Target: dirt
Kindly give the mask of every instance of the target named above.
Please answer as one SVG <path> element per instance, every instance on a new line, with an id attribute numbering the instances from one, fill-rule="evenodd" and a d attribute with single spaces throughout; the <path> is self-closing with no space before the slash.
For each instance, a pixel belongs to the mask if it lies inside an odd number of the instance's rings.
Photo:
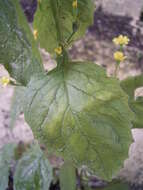
<path id="1" fill-rule="evenodd" d="M 24 121 L 24 119 L 23 115 L 20 116 L 16 123 L 15 127 L 11 129 L 9 126 L 10 109 L 11 105 L 11 101 L 14 89 L 12 86 L 7 86 L 9 87 L 3 88 L 1 85 L 0 87 L 0 125 L 0 149 L 5 143 L 12 142 L 18 142 L 23 140 L 24 141 L 28 142 L 32 140 L 33 139 L 33 135 L 29 127 Z M 7 73 L 1 65 L 0 68 L 0 77 L 9 75 Z"/>
<path id="2" fill-rule="evenodd" d="M 133 18 L 135 19 L 133 20 L 137 20 L 140 16 L 141 12 L 143 8 L 143 1 L 141 0 L 133 0 L 135 1 L 127 0 L 95 0 L 95 4 L 98 6 L 102 5 L 104 12 L 109 13 L 110 15 L 110 13 L 122 16 L 129 16 Z"/>

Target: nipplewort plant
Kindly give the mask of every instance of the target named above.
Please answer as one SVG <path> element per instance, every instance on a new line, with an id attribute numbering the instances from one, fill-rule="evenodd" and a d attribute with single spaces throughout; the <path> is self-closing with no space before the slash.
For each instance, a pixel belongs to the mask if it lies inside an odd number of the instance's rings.
<path id="1" fill-rule="evenodd" d="M 80 173 L 78 169 L 83 166 L 87 168 L 88 173 L 96 176 L 106 181 L 111 181 L 116 176 L 124 161 L 128 156 L 128 151 L 129 147 L 132 142 L 131 127 L 143 127 L 142 115 L 143 113 L 143 97 L 135 98 L 134 93 L 137 87 L 143 86 L 143 75 L 132 77 L 120 82 L 116 77 L 117 73 L 112 77 L 107 76 L 104 68 L 91 62 L 74 61 L 69 58 L 68 50 L 76 40 L 84 35 L 88 26 L 92 25 L 94 8 L 92 0 L 39 0 L 37 10 L 34 17 L 33 30 L 33 35 L 30 29 L 21 8 L 18 0 L 4 0 L 0 2 L 0 62 L 5 68 L 9 72 L 10 78 L 2 77 L 2 82 L 5 86 L 9 83 L 15 86 L 15 94 L 13 99 L 11 115 L 11 128 L 20 113 L 24 111 L 25 120 L 31 128 L 35 138 L 39 141 L 31 145 L 21 149 L 16 145 L 8 145 L 1 150 L 0 159 L 0 190 L 5 190 L 8 186 L 8 182 L 9 170 L 13 171 L 15 190 L 47 190 L 58 180 L 62 190 L 75 190 L 80 187 L 78 181 Z M 50 53 L 57 63 L 57 67 L 51 71 L 47 73 L 44 69 L 38 48 L 38 45 Z M 121 36 L 117 39 L 114 39 L 114 43 L 120 46 L 120 51 L 115 52 L 114 57 L 118 65 L 126 58 L 123 53 L 123 49 L 122 45 L 126 45 L 129 41 L 128 37 Z M 48 159 L 51 154 L 60 157 L 65 161 L 55 178 L 55 173 Z M 111 187 L 124 186 L 112 183 Z M 40 148 L 41 143 L 45 146 L 44 150 Z M 84 189 L 88 188 L 85 184 Z M 82 184 L 82 176 L 80 178 Z M 17 153 L 21 150 L 20 154 Z"/>

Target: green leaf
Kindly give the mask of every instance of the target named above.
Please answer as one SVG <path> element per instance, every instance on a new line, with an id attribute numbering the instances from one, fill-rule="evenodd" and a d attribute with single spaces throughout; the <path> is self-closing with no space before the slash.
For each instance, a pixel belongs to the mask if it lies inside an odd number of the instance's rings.
<path id="1" fill-rule="evenodd" d="M 135 100 L 133 100 L 129 102 L 129 104 L 131 108 L 135 115 L 135 120 L 133 122 L 133 128 L 143 128 L 143 97 L 139 97 Z"/>
<path id="2" fill-rule="evenodd" d="M 126 79 L 122 81 L 121 82 L 121 86 L 125 92 L 129 95 L 129 105 L 132 111 L 134 112 L 135 116 L 133 123 L 133 128 L 143 128 L 143 116 L 142 118 L 143 114 L 143 97 L 138 97 L 135 101 L 135 90 L 140 87 L 143 87 L 143 75 L 138 75 L 134 77 L 129 77 Z"/>
<path id="3" fill-rule="evenodd" d="M 121 80 L 121 84 L 120 82 L 121 86 L 126 93 L 128 94 L 131 99 L 134 99 L 134 94 L 136 89 L 143 86 L 143 75 L 139 75 L 132 77 L 128 77 L 128 78 L 122 81 Z"/>
<path id="4" fill-rule="evenodd" d="M 36 144 L 37 145 L 33 145 L 23 156 L 19 161 L 15 171 L 14 182 L 15 190 L 48 190 L 51 182 L 53 178 L 52 169 L 52 168 L 48 160 L 44 155 L 39 146 Z"/>
<path id="5" fill-rule="evenodd" d="M 78 7 L 76 11 L 72 6 L 73 0 L 42 0 L 39 4 L 38 9 L 34 18 L 34 29 L 38 31 L 38 40 L 40 43 L 41 48 L 45 48 L 48 52 L 53 53 L 55 48 L 56 48 L 61 44 L 66 44 L 68 40 L 69 41 L 73 41 L 84 35 L 85 31 L 86 31 L 87 27 L 93 23 L 93 18 L 94 6 L 91 0 L 78 0 Z"/>
<path id="6" fill-rule="evenodd" d="M 3 0 L 5 1 L 0 1 L 0 63 L 3 64 L 13 78 L 14 78 L 20 83 L 24 85 L 29 81 L 31 77 L 34 73 L 38 73 L 43 71 L 43 67 L 41 63 L 41 59 L 37 48 L 35 44 L 29 27 L 25 17 L 20 7 L 19 2 L 18 0 L 11 1 L 9 0 Z"/>
<path id="7" fill-rule="evenodd" d="M 25 118 L 27 122 L 31 127 L 36 137 L 47 145 L 49 151 L 56 151 L 56 153 L 63 156 L 65 160 L 72 160 L 76 167 L 83 165 L 87 165 L 91 169 L 99 176 L 107 180 L 111 180 L 112 176 L 116 174 L 119 169 L 122 165 L 124 160 L 128 157 L 128 148 L 132 141 L 130 127 L 131 129 L 131 122 L 133 115 L 128 106 L 128 97 L 121 88 L 117 80 L 113 78 L 108 78 L 103 68 L 92 63 L 72 62 L 74 63 L 66 63 L 66 66 L 60 69 L 57 69 L 51 72 L 46 76 L 39 75 L 33 78 L 29 84 L 26 94 L 25 109 L 24 107 Z"/>
<path id="8" fill-rule="evenodd" d="M 76 190 L 76 182 L 77 184 L 76 177 L 76 172 L 75 167 L 71 164 L 73 163 L 67 162 L 66 161 L 60 170 L 60 186 L 61 190 L 68 190 L 66 189 L 71 190 Z"/>
<path id="9" fill-rule="evenodd" d="M 13 95 L 11 107 L 10 118 L 10 127 L 12 127 L 16 124 L 15 123 L 19 116 L 21 112 L 23 112 L 24 103 L 25 97 L 25 93 L 26 87 L 21 86 L 17 86 L 16 88 L 15 86 L 15 90 Z"/>
<path id="10" fill-rule="evenodd" d="M 8 144 L 4 146 L 0 152 L 0 190 L 5 190 L 8 186 L 9 173 L 10 167 L 10 163 L 12 160 L 14 156 L 14 150 L 16 147 L 16 145 L 14 144 Z"/>

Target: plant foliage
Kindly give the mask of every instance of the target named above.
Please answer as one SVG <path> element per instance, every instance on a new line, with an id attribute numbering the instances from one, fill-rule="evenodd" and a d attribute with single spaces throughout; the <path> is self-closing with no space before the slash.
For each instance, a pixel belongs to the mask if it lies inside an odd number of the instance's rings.
<path id="1" fill-rule="evenodd" d="M 126 79 L 122 81 L 121 82 L 121 86 L 125 92 L 129 95 L 129 105 L 131 109 L 134 113 L 135 115 L 135 119 L 133 121 L 133 128 L 143 128 L 143 116 L 142 118 L 143 114 L 143 97 L 135 97 L 135 92 L 137 88 L 142 87 L 143 87 L 143 75 L 138 75 L 134 77 L 129 77 Z"/>
<path id="2" fill-rule="evenodd" d="M 93 12 L 94 8 L 92 0 L 38 0 L 38 8 L 34 20 L 34 30 L 36 42 L 35 41 L 19 4 L 19 0 L 4 0 L 0 2 L 0 63 L 4 65 L 10 75 L 14 80 L 13 84 L 18 85 L 12 108 L 12 126 L 21 111 L 24 111 L 25 119 L 31 128 L 39 143 L 44 143 L 49 152 L 60 156 L 64 159 L 65 163 L 60 172 L 60 184 L 62 189 L 70 189 L 74 190 L 76 186 L 75 168 L 84 165 L 98 177 L 111 181 L 122 166 L 124 161 L 128 156 L 128 150 L 132 141 L 131 132 L 131 127 L 142 127 L 142 108 L 143 98 L 134 99 L 134 90 L 143 84 L 143 77 L 141 76 L 120 82 L 114 77 L 107 77 L 104 69 L 96 64 L 89 62 L 71 61 L 68 55 L 68 49 L 75 40 L 83 36 L 88 26 L 92 24 L 93 20 Z M 47 190 L 52 180 L 52 169 L 49 162 L 38 145 L 33 145 L 20 159 L 17 164 L 14 179 L 15 190 Z M 56 56 L 57 68 L 48 73 L 44 71 L 37 43 L 48 51 Z M 2 188 L 7 188 L 9 165 L 3 167 L 6 162 L 1 162 L 0 180 L 3 180 Z M 66 165 L 67 160 L 71 163 L 70 167 Z M 1 171 L 4 171 L 5 177 L 3 178 Z M 72 180 L 67 184 L 71 174 Z"/>
<path id="3" fill-rule="evenodd" d="M 60 170 L 60 178 L 59 176 L 60 182 L 60 186 L 61 190 L 76 190 L 77 179 L 76 178 L 76 170 L 74 166 L 71 164 L 73 163 L 71 163 L 67 161 L 67 162 L 64 163 Z"/>
<path id="4" fill-rule="evenodd" d="M 52 168 L 48 160 L 44 155 L 39 146 L 36 144 L 37 145 L 32 145 L 30 149 L 26 151 L 21 159 L 20 159 L 16 168 L 14 179 L 14 182 L 15 190 L 47 190 L 49 187 L 52 180 L 53 179 Z"/>
<path id="5" fill-rule="evenodd" d="M 11 162 L 13 158 L 14 160 L 14 150 L 16 147 L 16 145 L 14 144 L 8 144 L 4 146 L 0 152 L 0 190 L 5 190 L 8 186 L 8 182 L 10 170 Z"/>
<path id="6" fill-rule="evenodd" d="M 78 10 L 74 10 L 72 6 L 72 4 L 73 0 L 57 0 L 41 0 L 43 1 L 39 1 L 39 5 L 34 20 L 34 29 L 37 30 L 38 34 L 38 41 L 40 42 L 40 46 L 45 49 L 51 53 L 53 53 L 55 48 L 59 46 L 59 44 L 61 44 L 65 45 L 70 42 L 71 42 L 80 37 L 84 34 L 88 26 L 92 24 L 93 22 L 93 12 L 94 8 L 93 4 L 91 0 L 78 0 Z"/>
<path id="7" fill-rule="evenodd" d="M 8 0 L 3 0 L 5 1 L 0 1 L 0 55 L 0 63 L 3 64 L 13 78 L 17 80 L 17 82 L 26 85 L 32 75 L 36 73 L 42 72 L 43 68 L 41 63 L 41 59 L 38 50 L 34 44 L 35 44 L 34 39 L 24 15 L 20 8 L 19 1 L 17 0 L 12 1 Z"/>
<path id="8" fill-rule="evenodd" d="M 122 90 L 116 79 L 108 78 L 105 73 L 105 71 L 101 67 L 91 63 L 73 62 L 65 62 L 66 66 L 64 66 L 60 69 L 56 69 L 45 76 L 38 75 L 37 77 L 33 77 L 27 88 L 25 106 L 24 113 L 25 111 L 25 119 L 32 128 L 35 135 L 41 142 L 46 144 L 48 148 L 61 155 L 66 159 L 67 158 L 72 160 L 76 166 L 87 165 L 99 176 L 107 180 L 111 179 L 113 174 L 115 174 L 121 166 L 123 161 L 127 157 L 128 151 L 128 147 L 132 141 L 130 131 L 132 114 L 128 106 L 128 98 Z"/>
<path id="9" fill-rule="evenodd" d="M 15 86 L 15 90 L 13 95 L 11 107 L 10 118 L 10 127 L 13 127 L 20 114 L 21 113 L 23 112 L 24 102 L 25 97 L 25 93 L 26 87 L 21 86 L 17 86 L 16 88 Z"/>

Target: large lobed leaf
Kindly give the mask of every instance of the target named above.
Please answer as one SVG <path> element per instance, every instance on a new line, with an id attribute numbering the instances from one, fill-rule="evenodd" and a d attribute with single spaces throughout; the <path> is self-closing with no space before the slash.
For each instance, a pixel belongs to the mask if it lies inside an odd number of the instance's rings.
<path id="1" fill-rule="evenodd" d="M 26 99 L 24 111 L 26 120 L 31 127 L 35 135 L 40 141 L 45 143 L 49 148 L 61 155 L 66 159 L 71 160 L 77 166 L 86 165 L 91 169 L 99 176 L 109 181 L 122 165 L 123 161 L 128 155 L 128 148 L 132 141 L 130 129 L 133 115 L 128 106 L 128 98 L 120 87 L 116 79 L 108 78 L 105 73 L 104 69 L 95 64 L 89 63 L 74 62 L 72 63 L 67 63 L 67 65 L 51 72 L 46 76 L 39 75 L 33 78 L 29 84 L 26 94 Z"/>
<path id="2" fill-rule="evenodd" d="M 77 0 L 78 4 L 77 13 L 76 12 L 73 8 L 72 6 L 73 0 L 41 0 L 43 1 L 39 1 L 39 4 L 38 9 L 34 18 L 34 29 L 38 31 L 38 39 L 42 48 L 44 48 L 51 53 L 53 53 L 55 48 L 59 46 L 59 44 L 63 44 L 67 42 L 71 35 L 73 37 L 69 40 L 74 40 L 82 36 L 85 32 L 88 26 L 92 24 L 93 22 L 93 15 L 94 7 L 92 1 L 93 0 Z M 71 34 L 75 31 L 76 31 L 74 35 Z"/>
<path id="3" fill-rule="evenodd" d="M 2 149 L 0 152 L 0 190 L 5 190 L 8 186 L 9 176 L 10 170 L 10 166 L 12 159 L 13 161 L 14 155 L 14 151 L 15 153 L 14 148 L 15 150 L 16 146 L 15 144 L 6 144 Z"/>
<path id="4" fill-rule="evenodd" d="M 15 171 L 14 182 L 15 190 L 48 190 L 51 182 L 53 178 L 52 168 L 48 160 L 44 155 L 39 146 L 36 144 L 37 145 L 32 145 L 32 146 L 23 156 L 19 161 Z"/>
<path id="5" fill-rule="evenodd" d="M 29 81 L 31 76 L 35 73 L 38 73 L 43 71 L 43 67 L 41 63 L 41 59 L 37 48 L 34 42 L 33 36 L 31 32 L 25 17 L 22 11 L 18 0 L 11 1 L 9 0 L 2 0 L 4 1 L 0 1 L 0 63 L 3 64 L 13 78 L 14 78 L 20 83 L 24 84 L 24 85 Z"/>

